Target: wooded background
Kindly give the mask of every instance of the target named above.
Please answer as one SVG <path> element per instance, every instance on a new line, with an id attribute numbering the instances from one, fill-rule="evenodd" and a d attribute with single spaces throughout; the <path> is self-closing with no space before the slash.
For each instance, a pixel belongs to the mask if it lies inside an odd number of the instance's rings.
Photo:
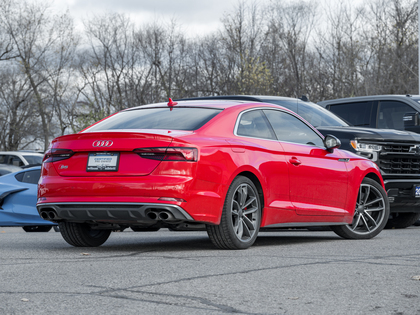
<path id="1" fill-rule="evenodd" d="M 252 94 L 297 97 L 305 95 L 313 102 L 335 98 L 379 94 L 418 94 L 418 23 L 417 0 L 370 0 L 359 6 L 352 5 L 351 1 L 338 3 L 331 7 L 323 7 L 312 1 L 273 1 L 267 5 L 258 5 L 249 1 L 242 1 L 222 18 L 222 27 L 209 35 L 191 38 L 182 31 L 182 21 L 172 20 L 143 24 L 124 15 L 111 13 L 92 17 L 83 22 L 83 32 L 77 32 L 73 20 L 67 11 L 57 15 L 45 3 L 22 0 L 0 0 L 0 150 L 37 149 L 44 151 L 54 137 L 79 131 L 94 122 L 121 109 L 151 103 L 167 101 L 168 97 L 176 98 L 215 95 Z"/>

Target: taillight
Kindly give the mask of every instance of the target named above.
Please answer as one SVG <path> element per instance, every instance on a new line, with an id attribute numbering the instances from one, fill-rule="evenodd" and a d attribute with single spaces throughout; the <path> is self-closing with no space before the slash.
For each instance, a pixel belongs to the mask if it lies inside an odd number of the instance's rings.
<path id="1" fill-rule="evenodd" d="M 134 150 L 135 153 L 139 155 L 143 158 L 162 161 L 181 161 L 196 162 L 198 159 L 198 151 L 196 148 L 180 147 L 171 147 L 167 148 L 163 147 L 157 147 L 153 148 L 139 148 Z"/>
<path id="2" fill-rule="evenodd" d="M 43 163 L 46 163 L 55 162 L 67 159 L 71 157 L 74 153 L 72 150 L 66 149 L 49 149 L 45 154 L 43 159 Z"/>

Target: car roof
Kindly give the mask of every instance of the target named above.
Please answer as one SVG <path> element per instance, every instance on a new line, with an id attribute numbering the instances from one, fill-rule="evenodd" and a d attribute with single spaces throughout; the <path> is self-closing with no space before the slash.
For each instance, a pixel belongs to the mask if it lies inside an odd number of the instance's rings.
<path id="1" fill-rule="evenodd" d="M 225 95 L 223 96 L 209 96 L 199 97 L 185 98 L 175 100 L 177 101 L 182 101 L 203 100 L 221 100 L 228 101 L 226 100 L 237 101 L 258 102 L 262 102 L 274 99 L 278 100 L 291 101 L 295 101 L 299 99 L 294 98 L 279 96 L 256 95 Z"/>
<path id="2" fill-rule="evenodd" d="M 361 101 L 383 100 L 399 100 L 411 102 L 415 102 L 420 98 L 420 95 L 406 95 L 388 94 L 390 95 L 384 94 L 386 95 L 378 95 L 362 96 L 343 98 L 334 99 L 321 101 L 317 103 L 324 107 L 327 105 L 334 103 L 334 104 L 341 103 L 353 102 L 358 101 L 363 102 Z M 415 97 L 416 101 L 413 100 Z"/>
<path id="3" fill-rule="evenodd" d="M 207 107 L 223 109 L 228 108 L 234 106 L 246 104 L 251 103 L 248 101 L 235 100 L 217 99 L 207 99 L 203 100 L 201 99 L 193 100 L 187 99 L 189 100 L 176 100 L 176 105 L 172 105 L 175 107 L 201 107 L 205 108 Z M 166 108 L 170 107 L 167 102 L 162 102 L 160 103 L 150 104 L 129 108 L 123 111 L 127 111 L 139 109 L 152 108 L 161 107 Z"/>
<path id="4" fill-rule="evenodd" d="M 21 151 L 0 151 L 0 154 L 18 155 L 23 155 L 21 156 L 28 155 L 42 155 L 42 156 L 45 154 L 38 152 Z"/>
<path id="5" fill-rule="evenodd" d="M 0 169 L 7 170 L 15 171 L 19 171 L 23 169 L 21 167 L 9 164 L 0 164 Z"/>
<path id="6" fill-rule="evenodd" d="M 212 108 L 225 109 L 237 106 L 244 105 L 251 105 L 255 103 L 265 102 L 261 99 L 251 97 L 247 98 L 244 96 L 238 96 L 247 99 L 236 99 L 235 96 L 228 96 L 232 99 L 230 99 L 223 97 L 218 97 L 215 99 L 206 97 L 202 99 L 203 98 L 185 99 L 175 100 L 176 104 L 173 108 L 180 107 L 193 107 Z M 158 103 L 134 107 L 123 110 L 124 111 L 128 111 L 142 109 L 162 107 L 162 108 L 166 108 L 169 106 L 167 102 L 163 103 Z M 268 102 L 263 105 L 279 108 L 279 106 Z M 283 98 L 286 100 L 297 100 L 290 98 Z M 264 104 L 258 104 L 259 107 Z M 270 96 L 265 99 L 270 99 Z M 286 107 L 285 109 L 289 111 Z"/>

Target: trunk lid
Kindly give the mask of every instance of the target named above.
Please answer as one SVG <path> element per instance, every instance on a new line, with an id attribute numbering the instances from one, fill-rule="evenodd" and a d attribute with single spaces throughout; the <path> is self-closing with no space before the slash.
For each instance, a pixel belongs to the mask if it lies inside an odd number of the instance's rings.
<path id="1" fill-rule="evenodd" d="M 172 134 L 178 135 L 192 132 L 184 132 L 160 131 L 154 130 L 152 134 L 145 131 L 122 131 L 82 133 L 63 136 L 54 140 L 52 144 L 52 149 L 58 149 L 73 150 L 73 155 L 69 158 L 53 162 L 55 168 L 59 175 L 71 177 L 132 176 L 144 176 L 150 174 L 162 161 L 144 158 L 134 152 L 133 149 L 144 148 L 167 148 L 171 143 L 173 139 Z M 101 164 L 101 159 L 106 163 Z"/>

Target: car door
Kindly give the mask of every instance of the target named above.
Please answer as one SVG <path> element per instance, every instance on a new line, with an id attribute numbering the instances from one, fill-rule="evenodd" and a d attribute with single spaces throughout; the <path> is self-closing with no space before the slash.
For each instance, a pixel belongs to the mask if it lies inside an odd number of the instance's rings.
<path id="1" fill-rule="evenodd" d="M 258 169 L 265 182 L 266 189 L 264 194 L 266 199 L 265 207 L 270 214 L 266 220 L 276 221 L 279 215 L 278 211 L 271 212 L 272 208 L 290 211 L 294 211 L 294 207 L 290 201 L 289 193 L 288 167 L 283 150 L 267 118 L 261 109 L 252 109 L 242 112 L 239 116 L 235 129 L 235 135 L 237 138 L 227 140 L 232 145 L 232 150 L 238 154 L 244 159 L 241 164 L 250 165 Z M 272 221 L 264 221 L 265 225 Z M 242 154 L 246 149 L 248 154 Z"/>
<path id="2" fill-rule="evenodd" d="M 405 130 L 404 121 L 404 115 L 407 113 L 414 113 L 417 111 L 409 105 L 402 102 L 390 100 L 390 101 L 379 101 L 378 119 L 378 123 L 377 127 L 384 129 L 390 129 Z"/>
<path id="3" fill-rule="evenodd" d="M 295 116 L 290 113 L 280 110 L 272 109 L 263 110 L 273 128 L 282 147 L 288 164 L 289 176 L 290 199 L 292 203 L 296 208 L 297 214 L 304 215 L 336 215 L 341 216 L 348 213 L 345 209 L 347 195 L 348 181 L 348 177 L 346 165 L 346 159 L 341 159 L 340 153 L 336 150 L 331 153 L 325 149 L 321 136 L 305 123 Z"/>

